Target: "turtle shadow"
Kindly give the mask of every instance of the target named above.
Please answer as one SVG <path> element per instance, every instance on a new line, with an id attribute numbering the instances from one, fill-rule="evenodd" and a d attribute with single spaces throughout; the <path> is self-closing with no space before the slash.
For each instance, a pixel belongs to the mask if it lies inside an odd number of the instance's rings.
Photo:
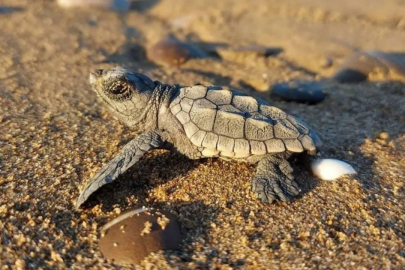
<path id="1" fill-rule="evenodd" d="M 163 185 L 176 178 L 185 177 L 200 164 L 212 162 L 219 159 L 204 159 L 192 160 L 180 154 L 166 150 L 158 150 L 160 153 L 149 152 L 137 163 L 122 174 L 113 182 L 103 186 L 92 194 L 84 204 L 84 208 L 92 208 L 97 205 L 101 205 L 102 212 L 110 212 L 118 205 L 124 207 L 128 207 L 133 204 L 133 199 L 136 198 L 136 203 L 146 205 L 155 205 L 154 201 L 150 199 L 150 191 L 158 186 Z M 293 160 L 289 160 L 294 169 L 294 174 L 296 182 L 302 190 L 300 194 L 292 199 L 292 201 L 298 200 L 319 185 L 320 180 L 310 174 L 309 159 L 304 153 L 296 156 Z M 165 196 L 170 196 L 175 193 L 177 187 L 172 187 L 165 190 Z M 252 172 L 256 170 L 257 164 L 251 164 L 247 163 L 247 165 Z M 219 160 L 225 163 L 231 162 L 236 164 L 239 162 L 233 161 Z M 125 145 L 125 142 L 120 143 Z"/>
<path id="2" fill-rule="evenodd" d="M 288 160 L 294 171 L 293 172 L 294 180 L 297 184 L 301 191 L 300 193 L 291 200 L 293 202 L 299 200 L 317 187 L 317 186 L 322 182 L 311 173 L 310 163 L 313 158 L 316 158 L 305 153 L 301 153 L 293 156 Z"/>

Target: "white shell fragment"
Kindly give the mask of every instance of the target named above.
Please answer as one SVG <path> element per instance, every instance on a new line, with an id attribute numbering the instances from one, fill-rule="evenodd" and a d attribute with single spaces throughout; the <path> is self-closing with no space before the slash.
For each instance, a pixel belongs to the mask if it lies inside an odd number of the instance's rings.
<path id="1" fill-rule="evenodd" d="M 335 159 L 317 159 L 311 162 L 311 167 L 313 174 L 322 180 L 329 180 L 327 181 L 335 180 L 343 175 L 353 174 L 357 174 L 356 173 L 352 166 L 345 162 Z"/>
<path id="2" fill-rule="evenodd" d="M 67 8 L 75 7 L 90 6 L 96 7 L 113 10 L 116 11 L 125 11 L 129 9 L 130 5 L 130 1 L 128 0 L 57 0 L 57 3 L 61 6 Z"/>

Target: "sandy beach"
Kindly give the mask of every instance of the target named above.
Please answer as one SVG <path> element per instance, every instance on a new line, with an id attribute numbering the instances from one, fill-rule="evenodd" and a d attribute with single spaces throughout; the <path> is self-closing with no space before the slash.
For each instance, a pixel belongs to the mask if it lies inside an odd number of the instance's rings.
<path id="1" fill-rule="evenodd" d="M 179 220 L 187 233 L 180 250 L 151 254 L 136 269 L 405 269 L 405 84 L 400 81 L 372 79 L 358 84 L 339 84 L 330 79 L 347 56 L 357 50 L 375 50 L 405 53 L 405 2 L 392 0 L 330 1 L 313 0 L 193 1 L 147 0 L 134 2 L 129 13 L 120 13 L 88 8 L 66 9 L 49 0 L 0 0 L 0 269 L 131 269 L 109 262 L 98 249 L 101 226 L 131 207 L 152 206 L 171 211 Z M 317 131 L 323 142 L 322 157 L 345 160 L 359 173 L 336 181 L 318 181 L 302 161 L 293 162 L 294 174 L 303 193 L 292 201 L 263 205 L 255 197 L 250 188 L 255 165 L 211 159 L 193 161 L 164 150 L 153 150 L 118 180 L 97 191 L 79 211 L 73 205 L 86 182 L 137 134 L 114 119 L 87 83 L 90 71 L 125 65 L 165 83 L 221 85 L 255 95 L 300 118 Z M 230 54 L 190 60 L 180 67 L 161 67 L 146 58 L 145 48 L 170 33 L 182 40 L 198 43 L 203 47 L 262 45 L 281 52 L 268 56 Z M 270 94 L 272 83 L 303 79 L 324 82 L 326 99 L 315 105 L 287 102 Z"/>

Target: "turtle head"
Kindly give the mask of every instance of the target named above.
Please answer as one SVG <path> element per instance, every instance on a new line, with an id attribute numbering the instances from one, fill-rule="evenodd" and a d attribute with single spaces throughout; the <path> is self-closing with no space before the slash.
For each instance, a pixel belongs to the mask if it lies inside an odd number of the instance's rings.
<path id="1" fill-rule="evenodd" d="M 150 98 L 155 87 L 155 83 L 145 75 L 136 72 L 126 67 L 117 67 L 115 68 L 102 70 L 100 69 L 93 73 L 90 73 L 90 84 L 99 97 L 113 113 L 117 118 L 129 126 L 132 126 L 136 124 L 139 117 L 142 113 Z"/>

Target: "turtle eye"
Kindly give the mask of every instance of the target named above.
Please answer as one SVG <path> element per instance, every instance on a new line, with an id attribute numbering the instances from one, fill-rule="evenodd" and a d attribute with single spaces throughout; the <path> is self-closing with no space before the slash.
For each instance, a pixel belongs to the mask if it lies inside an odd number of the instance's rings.
<path id="1" fill-rule="evenodd" d="M 128 82 L 119 80 L 121 81 L 115 81 L 108 84 L 104 87 L 105 91 L 104 91 L 108 97 L 116 101 L 123 102 L 123 101 L 131 99 L 133 94 L 132 87 Z"/>
<path id="2" fill-rule="evenodd" d="M 111 89 L 111 93 L 115 95 L 121 94 L 125 93 L 126 87 L 125 87 L 121 84 L 115 86 Z"/>

